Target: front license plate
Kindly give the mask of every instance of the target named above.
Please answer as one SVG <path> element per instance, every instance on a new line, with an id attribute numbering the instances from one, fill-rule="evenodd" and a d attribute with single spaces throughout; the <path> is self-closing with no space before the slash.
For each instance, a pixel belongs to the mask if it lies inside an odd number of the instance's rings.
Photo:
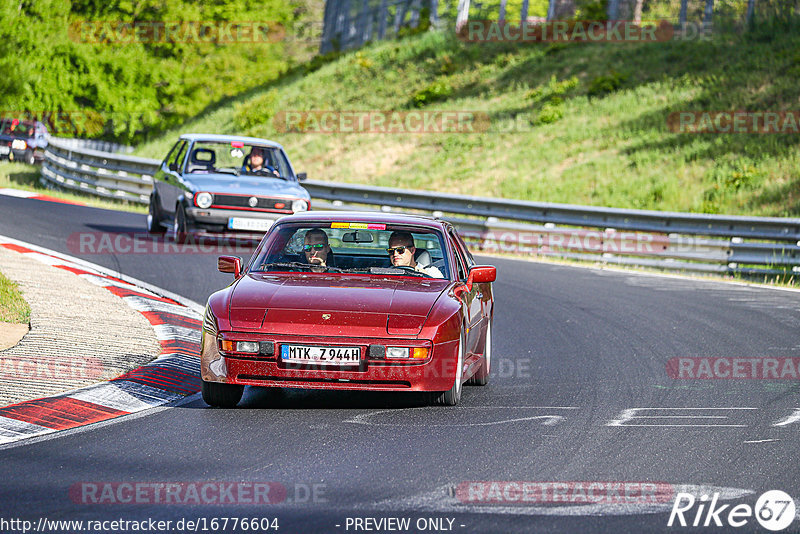
<path id="1" fill-rule="evenodd" d="M 9 154 L 10 150 L 11 149 L 7 146 L 0 146 L 0 155 L 5 155 Z"/>
<path id="2" fill-rule="evenodd" d="M 274 221 L 270 219 L 257 219 L 253 218 L 231 217 L 228 222 L 228 229 L 237 230 L 266 231 L 271 227 Z"/>
<path id="3" fill-rule="evenodd" d="M 359 365 L 360 361 L 360 347 L 320 347 L 296 345 L 281 345 L 281 360 L 288 363 L 296 363 L 326 365 Z"/>

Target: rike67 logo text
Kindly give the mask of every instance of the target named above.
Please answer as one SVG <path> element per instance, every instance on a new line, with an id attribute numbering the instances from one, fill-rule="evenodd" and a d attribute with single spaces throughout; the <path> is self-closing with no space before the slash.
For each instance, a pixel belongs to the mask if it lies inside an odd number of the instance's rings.
<path id="1" fill-rule="evenodd" d="M 718 505 L 720 494 L 715 492 L 710 500 L 708 495 L 701 495 L 698 500 L 693 494 L 681 492 L 677 493 L 667 525 L 671 527 L 676 526 L 708 527 L 713 526 L 720 527 L 727 526 L 737 528 L 744 526 L 754 517 L 761 526 L 771 531 L 780 531 L 786 529 L 794 520 L 796 510 L 794 500 L 786 493 L 779 490 L 770 490 L 761 495 L 757 500 L 754 508 L 747 504 L 738 504 L 734 506 L 730 504 Z"/>

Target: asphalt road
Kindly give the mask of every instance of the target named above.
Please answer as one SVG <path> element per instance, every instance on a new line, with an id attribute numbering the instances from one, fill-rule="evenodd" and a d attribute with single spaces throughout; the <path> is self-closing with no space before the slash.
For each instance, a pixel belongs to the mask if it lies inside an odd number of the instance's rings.
<path id="1" fill-rule="evenodd" d="M 766 531 L 752 516 L 737 530 L 726 524 L 731 507 L 742 502 L 752 507 L 766 490 L 781 490 L 794 497 L 800 509 L 800 441 L 800 403 L 797 379 L 671 379 L 667 363 L 674 358 L 800 357 L 800 304 L 799 293 L 710 282 L 497 259 L 481 258 L 497 265 L 493 377 L 486 388 L 468 387 L 458 407 L 423 407 L 414 399 L 394 395 L 248 389 L 240 409 L 208 409 L 197 395 L 177 405 L 0 451 L 0 518 L 86 520 L 181 520 L 219 517 L 278 518 L 279 532 L 535 532 Z M 0 196 L 0 233 L 96 262 L 203 303 L 208 294 L 231 280 L 215 270 L 216 252 L 174 254 L 90 253 L 75 246 L 83 232 L 142 232 L 145 216 Z M 235 504 L 195 505 L 185 488 L 215 482 L 272 482 L 276 503 L 255 505 L 239 494 Z M 698 529 L 666 526 L 678 491 L 692 494 L 698 502 L 684 513 L 690 526 L 701 507 L 701 496 L 718 493 L 721 526 L 702 527 L 710 503 L 704 502 Z M 159 483 L 182 483 L 181 504 L 151 494 L 138 504 L 122 503 L 112 494 L 121 482 L 140 485 Z M 368 519 L 410 519 L 409 530 L 391 530 L 395 524 L 364 522 Z M 603 493 L 600 488 L 628 488 L 628 494 Z M 519 503 L 524 480 L 532 498 Z M 800 532 L 799 517 L 784 532 Z"/>

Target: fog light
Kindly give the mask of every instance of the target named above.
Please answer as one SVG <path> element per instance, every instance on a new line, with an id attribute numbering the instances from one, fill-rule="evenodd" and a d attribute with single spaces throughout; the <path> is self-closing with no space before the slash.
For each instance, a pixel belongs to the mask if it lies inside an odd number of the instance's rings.
<path id="1" fill-rule="evenodd" d="M 258 342 L 246 341 L 238 341 L 236 344 L 236 351 L 244 353 L 258 353 L 260 349 Z"/>
<path id="2" fill-rule="evenodd" d="M 387 347 L 386 352 L 386 359 L 397 358 L 409 358 L 409 349 L 406 347 Z"/>

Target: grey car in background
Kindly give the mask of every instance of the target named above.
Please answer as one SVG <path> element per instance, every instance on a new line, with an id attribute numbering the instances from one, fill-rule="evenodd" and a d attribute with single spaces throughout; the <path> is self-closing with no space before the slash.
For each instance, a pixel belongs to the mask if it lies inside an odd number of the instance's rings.
<path id="1" fill-rule="evenodd" d="M 205 134 L 183 134 L 169 151 L 155 175 L 147 219 L 147 228 L 150 233 L 162 234 L 168 231 L 176 241 L 183 242 L 191 235 L 247 234 L 260 238 L 270 227 L 274 220 L 284 215 L 310 210 L 310 195 L 299 183 L 306 178 L 305 173 L 296 174 L 281 144 L 269 140 L 249 137 Z"/>

